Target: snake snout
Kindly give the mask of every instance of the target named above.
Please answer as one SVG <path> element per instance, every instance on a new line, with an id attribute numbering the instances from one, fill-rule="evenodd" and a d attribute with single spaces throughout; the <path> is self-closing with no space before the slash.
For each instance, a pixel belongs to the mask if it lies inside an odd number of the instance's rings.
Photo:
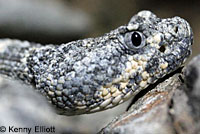
<path id="1" fill-rule="evenodd" d="M 174 34 L 175 32 L 175 34 L 179 40 L 183 40 L 187 39 L 188 45 L 192 45 L 193 43 L 193 34 L 192 29 L 188 22 L 182 18 L 178 17 L 174 17 L 173 19 L 174 25 L 171 25 L 174 27 L 171 29 Z"/>

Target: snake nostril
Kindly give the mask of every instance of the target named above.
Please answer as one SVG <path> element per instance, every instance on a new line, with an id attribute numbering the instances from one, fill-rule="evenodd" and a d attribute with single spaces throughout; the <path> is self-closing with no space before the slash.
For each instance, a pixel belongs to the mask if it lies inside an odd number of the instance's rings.
<path id="1" fill-rule="evenodd" d="M 175 26 L 174 31 L 176 34 L 178 31 L 178 26 Z"/>
<path id="2" fill-rule="evenodd" d="M 164 53 L 166 49 L 164 45 L 160 47 L 159 50 L 160 52 Z"/>

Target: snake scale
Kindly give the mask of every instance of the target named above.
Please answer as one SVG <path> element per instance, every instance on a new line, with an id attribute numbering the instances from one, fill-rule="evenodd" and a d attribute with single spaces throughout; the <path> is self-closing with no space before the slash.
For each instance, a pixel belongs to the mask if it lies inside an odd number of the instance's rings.
<path id="1" fill-rule="evenodd" d="M 147 87 L 166 75 L 173 72 L 182 66 L 191 53 L 191 46 L 193 42 L 193 34 L 190 26 L 184 19 L 177 17 L 162 19 L 157 17 L 156 15 L 149 11 L 140 11 L 130 19 L 129 23 L 119 27 L 100 37 L 83 39 L 59 45 L 55 45 L 51 44 L 43 46 L 40 44 L 23 41 L 7 39 L 0 39 L 0 73 L 15 79 L 19 79 L 26 83 L 33 85 L 35 89 L 45 96 L 51 104 L 55 106 L 61 114 L 72 115 L 91 113 L 104 110 L 118 105 L 124 102 L 134 96 Z"/>

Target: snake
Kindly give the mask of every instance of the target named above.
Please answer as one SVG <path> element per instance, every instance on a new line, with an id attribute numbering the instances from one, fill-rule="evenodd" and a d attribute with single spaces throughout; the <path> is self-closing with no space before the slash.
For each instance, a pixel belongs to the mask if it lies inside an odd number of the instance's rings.
<path id="1" fill-rule="evenodd" d="M 74 115 L 87 114 L 102 111 L 117 106 L 135 96 L 140 92 L 158 80 L 171 73 L 183 66 L 188 58 L 192 54 L 193 34 L 192 29 L 187 21 L 177 16 L 170 18 L 160 18 L 150 11 L 144 10 L 134 15 L 127 24 L 122 25 L 115 29 L 99 37 L 90 38 L 64 43 L 59 45 L 51 44 L 41 45 L 43 44 L 13 39 L 0 39 L 0 75 L 9 77 L 14 80 L 19 80 L 31 86 L 45 97 L 50 104 L 57 109 L 58 113 L 69 116 Z"/>

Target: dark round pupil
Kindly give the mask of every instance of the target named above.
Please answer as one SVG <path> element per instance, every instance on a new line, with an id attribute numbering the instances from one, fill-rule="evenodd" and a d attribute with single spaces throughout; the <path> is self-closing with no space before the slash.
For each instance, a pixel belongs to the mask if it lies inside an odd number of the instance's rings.
<path id="1" fill-rule="evenodd" d="M 133 45 L 137 47 L 138 46 L 141 44 L 141 39 L 142 41 L 140 34 L 136 32 L 134 32 L 131 37 L 131 42 L 132 40 Z"/>

